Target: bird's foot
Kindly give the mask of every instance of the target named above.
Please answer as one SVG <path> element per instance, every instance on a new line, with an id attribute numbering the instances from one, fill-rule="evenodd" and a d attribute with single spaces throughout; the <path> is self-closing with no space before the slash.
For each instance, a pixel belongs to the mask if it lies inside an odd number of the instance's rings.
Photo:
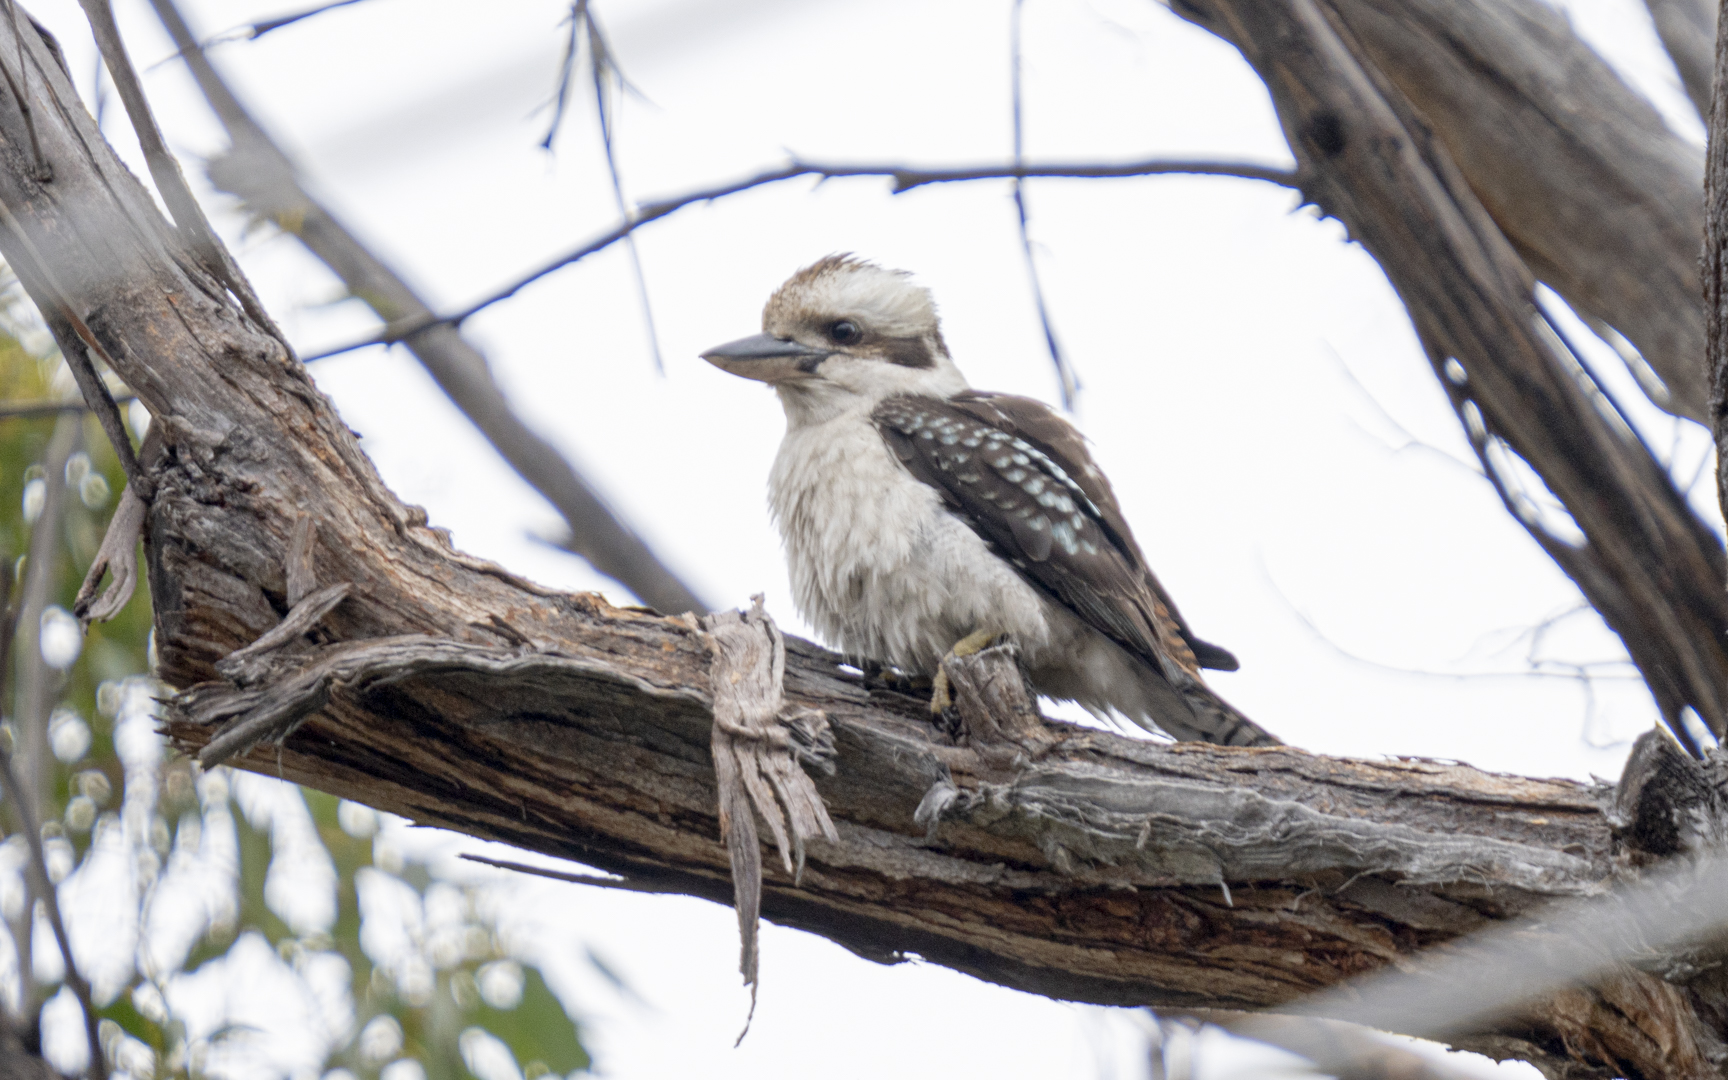
<path id="1" fill-rule="evenodd" d="M 865 690 L 880 688 L 903 694 L 912 694 L 929 689 L 931 682 L 928 677 L 908 674 L 878 661 L 866 660 L 859 665 Z"/>
<path id="2" fill-rule="evenodd" d="M 943 717 L 954 706 L 945 667 L 947 659 L 970 656 L 987 649 L 996 642 L 1001 635 L 994 631 L 977 630 L 955 643 L 938 666 L 933 681 L 930 711 L 934 716 Z"/>

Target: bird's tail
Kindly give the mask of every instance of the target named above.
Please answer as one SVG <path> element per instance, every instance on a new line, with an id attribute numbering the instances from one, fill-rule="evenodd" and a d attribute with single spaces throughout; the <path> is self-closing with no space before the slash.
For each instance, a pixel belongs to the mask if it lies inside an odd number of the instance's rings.
<path id="1" fill-rule="evenodd" d="M 1149 718 L 1160 728 L 1180 741 L 1202 741 L 1226 746 L 1251 747 L 1283 745 L 1282 741 L 1250 719 L 1205 684 L 1199 677 L 1170 665 L 1172 678 L 1163 682 L 1177 691 L 1181 704 L 1159 709 Z M 1159 678 L 1155 673 L 1148 671 L 1148 679 Z"/>
<path id="2" fill-rule="evenodd" d="M 1190 688 L 1184 688 L 1183 696 L 1193 714 L 1193 732 L 1170 731 L 1180 740 L 1202 741 L 1230 746 L 1251 747 L 1283 745 L 1282 741 L 1260 726 L 1202 683 Z"/>

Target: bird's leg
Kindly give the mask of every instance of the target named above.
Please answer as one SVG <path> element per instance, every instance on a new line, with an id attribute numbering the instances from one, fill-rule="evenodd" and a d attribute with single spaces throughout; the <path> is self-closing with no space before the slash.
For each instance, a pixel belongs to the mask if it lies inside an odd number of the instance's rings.
<path id="1" fill-rule="evenodd" d="M 940 717 L 952 704 L 952 700 L 945 665 L 947 659 L 973 655 L 991 646 L 1001 635 L 994 631 L 976 630 L 954 644 L 938 666 L 933 681 L 930 711 Z"/>

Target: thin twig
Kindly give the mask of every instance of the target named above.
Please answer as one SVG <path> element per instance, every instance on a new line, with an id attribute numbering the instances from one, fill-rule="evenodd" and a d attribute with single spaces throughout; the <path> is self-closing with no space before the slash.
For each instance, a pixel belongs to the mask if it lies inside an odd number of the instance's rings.
<path id="1" fill-rule="evenodd" d="M 115 367 L 105 348 L 73 308 L 65 291 L 17 218 L 4 205 L 0 205 L 0 222 L 19 244 L 30 265 L 29 272 L 35 274 L 49 297 L 53 314 L 66 323 L 89 351 L 84 352 L 75 347 L 61 349 L 63 358 L 79 386 L 87 405 L 96 415 L 133 489 L 144 502 L 149 503 L 154 496 L 154 485 L 141 467 L 114 398 L 96 370 L 90 355 L 98 356 L 111 368 Z M 18 261 L 14 256 L 14 269 L 19 270 Z"/>
<path id="2" fill-rule="evenodd" d="M 61 914 L 55 885 L 48 876 L 39 825 L 25 801 L 17 796 L 18 786 L 10 752 L 0 748 L 0 766 L 3 766 L 7 797 L 17 811 L 30 850 L 32 865 L 51 928 L 64 961 L 64 982 L 72 991 L 83 1013 L 90 1060 L 89 1073 L 99 1080 L 108 1080 L 109 1072 L 101 1043 L 98 1017 L 93 1003 L 90 985 L 78 969 Z"/>
<path id="3" fill-rule="evenodd" d="M 362 2 L 362 0 L 335 0 L 310 9 L 241 25 L 206 38 L 192 47 L 202 51 L 237 42 L 252 41 L 268 33 L 322 13 Z M 188 49 L 177 49 L 173 53 L 147 66 L 145 72 L 151 72 L 171 62 L 185 57 Z"/>
<path id="4" fill-rule="evenodd" d="M 459 325 L 481 311 L 511 297 L 541 279 L 619 242 L 641 227 L 687 207 L 799 177 L 826 179 L 881 177 L 893 179 L 893 195 L 931 184 L 999 179 L 1055 178 L 1108 179 L 1166 175 L 1199 175 L 1240 178 L 1298 188 L 1302 178 L 1295 171 L 1247 163 L 1162 159 L 1117 164 L 1067 164 L 987 166 L 923 170 L 904 166 L 825 164 L 795 160 L 739 180 L 640 205 L 630 218 L 568 252 L 531 271 L 457 313 L 442 316 L 432 315 L 388 323 L 380 332 L 365 339 L 322 351 L 306 358 L 307 362 L 375 345 L 397 343 L 435 324 Z"/>
<path id="5" fill-rule="evenodd" d="M 621 219 L 628 222 L 633 216 L 626 199 L 616 155 L 608 88 L 613 78 L 622 86 L 624 81 L 587 0 L 578 0 L 586 21 L 596 106 L 603 149 L 611 181 L 617 211 Z M 665 369 L 643 267 L 634 231 L 623 239 L 632 269 L 656 372 L 664 377 Z"/>
<path id="6" fill-rule="evenodd" d="M 43 752 L 46 705 L 39 632 L 35 630 L 55 576 L 53 553 L 59 550 L 61 513 L 66 501 L 64 468 L 78 437 L 78 423 L 63 421 L 50 442 L 45 461 L 48 494 L 32 532 L 26 567 L 26 583 L 5 636 L 6 651 L 0 655 L 0 679 L 0 701 L 6 700 L 11 645 L 19 642 L 26 651 L 18 666 L 36 674 L 22 687 L 23 697 L 14 713 L 19 728 L 12 746 L 0 741 L 0 770 L 5 798 L 13 807 L 30 850 L 35 889 L 40 895 L 64 963 L 65 981 L 82 1007 L 89 1046 L 91 1074 L 101 1080 L 109 1077 L 88 981 L 79 972 L 59 908 L 57 890 L 47 872 L 36 802 L 43 796 L 36 775 L 27 787 L 22 785 L 13 760 L 15 746 L 22 744 L 32 759 Z M 29 935 L 32 905 L 26 904 L 24 933 Z"/>
<path id="7" fill-rule="evenodd" d="M 685 891 L 681 887 L 657 885 L 651 882 L 621 877 L 611 877 L 562 871 L 506 860 L 501 860 L 475 854 L 463 853 L 458 856 L 464 860 L 499 868 L 560 881 L 622 891 L 655 894 L 680 894 Z"/>
<path id="8" fill-rule="evenodd" d="M 55 402 L 22 402 L 0 403 L 0 419 L 32 419 L 68 413 L 89 411 L 89 406 L 81 400 L 67 400 Z M 125 395 L 115 399 L 117 403 L 135 400 L 135 395 Z"/>
<path id="9" fill-rule="evenodd" d="M 1023 189 L 1023 177 L 1016 176 L 1011 180 L 1010 191 L 1017 218 L 1017 228 L 1035 306 L 1051 360 L 1055 368 L 1063 408 L 1072 411 L 1080 386 L 1080 380 L 1065 355 L 1056 336 L 1044 294 L 1029 231 L 1029 219 Z M 1022 36 L 1023 0 L 1014 0 L 1011 9 L 1010 41 L 1013 162 L 1017 169 L 1024 166 L 1023 54 Z"/>
<path id="10" fill-rule="evenodd" d="M 551 151 L 555 139 L 567 110 L 575 75 L 580 45 L 580 35 L 588 0 L 573 0 L 570 13 L 566 19 L 568 32 L 561 57 L 552 106 L 552 114 L 546 134 L 539 145 L 544 150 Z"/>
<path id="11" fill-rule="evenodd" d="M 426 303 L 397 272 L 363 244 L 305 190 L 291 161 L 252 117 L 196 45 L 196 39 L 171 0 L 151 0 L 175 44 L 182 48 L 197 84 L 229 136 L 234 149 L 211 164 L 212 180 L 246 199 L 254 212 L 272 217 L 337 274 L 352 294 L 362 298 L 386 320 L 421 323 L 420 331 L 406 335 L 410 349 L 442 389 L 516 472 L 562 514 L 570 531 L 572 548 L 602 573 L 620 582 L 646 604 L 668 614 L 709 608 L 623 521 L 588 481 L 578 473 L 558 449 L 521 420 L 494 379 L 483 353 L 434 316 Z"/>
<path id="12" fill-rule="evenodd" d="M 300 21 L 332 10 L 349 6 L 362 2 L 362 0 L 334 0 L 309 9 L 283 16 L 276 17 L 255 22 L 244 28 L 247 32 L 243 38 L 230 38 L 224 40 L 253 40 L 265 34 Z"/>

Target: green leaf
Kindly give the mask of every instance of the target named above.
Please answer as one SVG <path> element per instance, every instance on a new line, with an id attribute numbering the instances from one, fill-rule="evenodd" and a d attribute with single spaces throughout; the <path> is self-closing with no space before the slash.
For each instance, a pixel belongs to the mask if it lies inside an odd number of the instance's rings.
<path id="1" fill-rule="evenodd" d="M 537 969 L 524 965 L 522 1001 L 512 1010 L 499 1010 L 482 1002 L 473 1011 L 474 1017 L 483 1028 L 501 1040 L 510 1048 L 526 1077 L 531 1077 L 536 1062 L 558 1075 L 589 1067 L 591 1060 L 579 1041 L 578 1026 L 548 987 Z"/>
<path id="2" fill-rule="evenodd" d="M 128 994 L 123 993 L 107 1006 L 96 1010 L 99 1018 L 112 1020 L 127 1034 L 149 1046 L 160 1056 L 166 1052 L 166 1041 L 163 1031 L 154 1023 L 141 1015 L 134 1006 Z"/>

